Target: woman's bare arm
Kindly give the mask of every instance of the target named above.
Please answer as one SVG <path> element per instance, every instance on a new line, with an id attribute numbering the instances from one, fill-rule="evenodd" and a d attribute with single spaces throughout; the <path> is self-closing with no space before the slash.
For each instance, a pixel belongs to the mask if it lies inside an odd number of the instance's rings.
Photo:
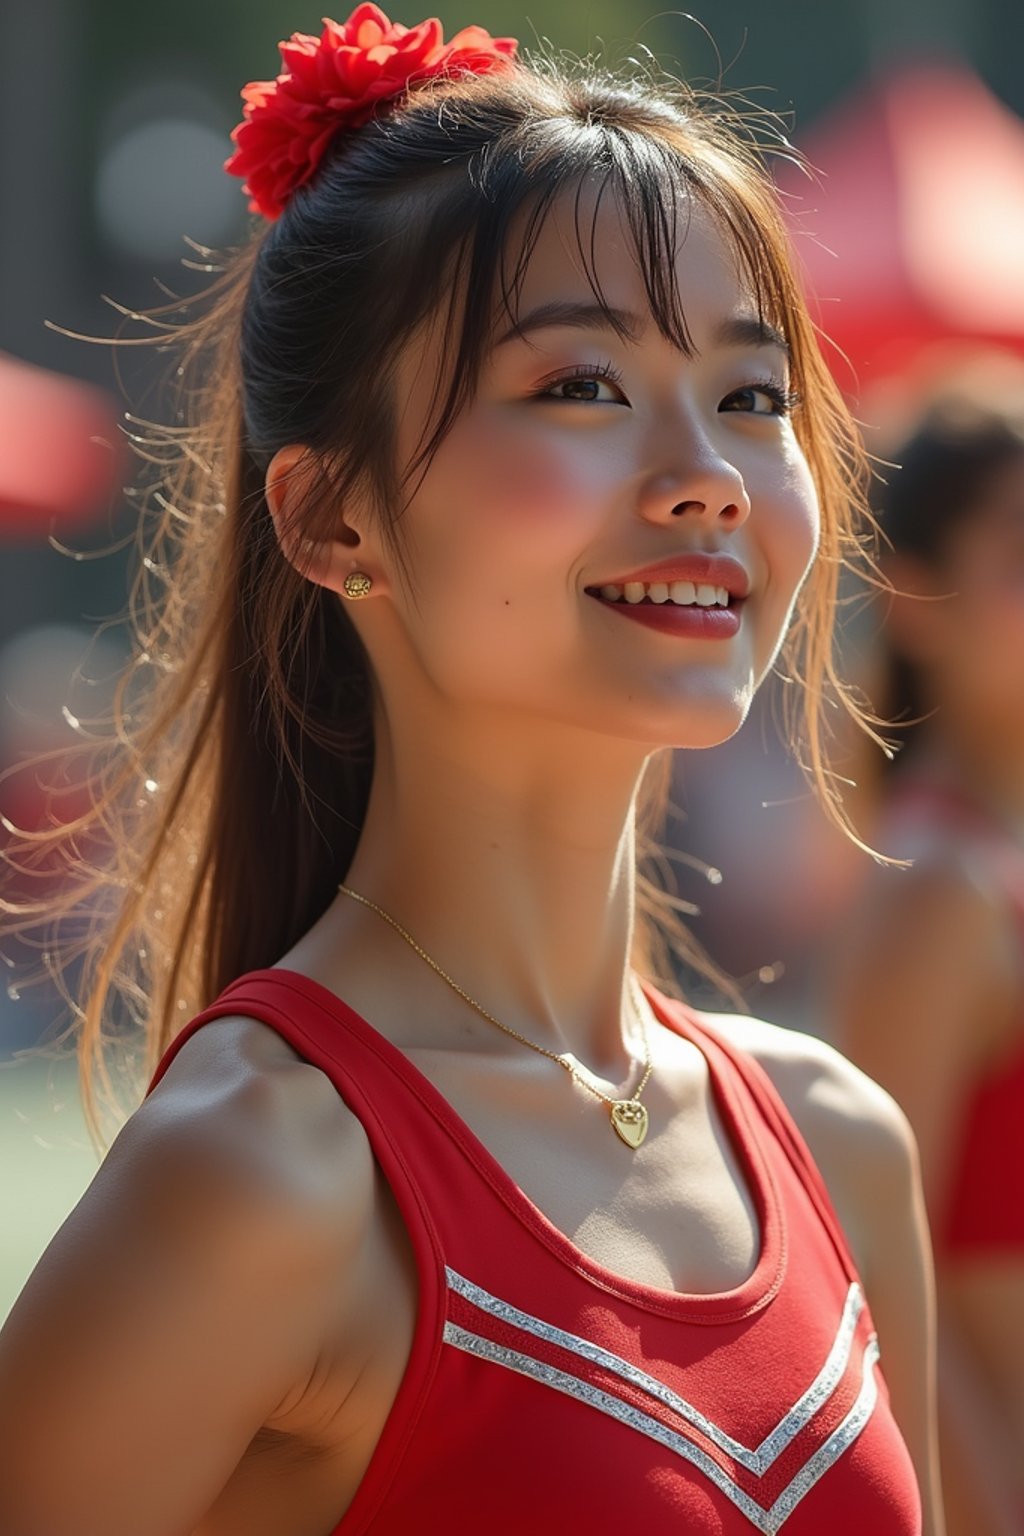
<path id="1" fill-rule="evenodd" d="M 0 1332 L 0 1526 L 5 1536 L 183 1536 L 194 1528 L 226 1483 L 256 1432 L 288 1414 L 315 1373 L 319 1353 L 336 1321 L 348 1253 L 358 1245 L 372 1187 L 372 1160 L 357 1120 L 336 1149 L 344 1175 L 329 1184 L 315 1172 L 323 1169 L 322 1116 L 296 1121 L 296 1079 L 286 1085 L 252 1077 L 186 1102 L 163 1084 L 124 1127 L 88 1189 L 48 1246 Z M 302 1106 L 316 1105 L 322 1092 L 310 1077 L 301 1083 Z"/>

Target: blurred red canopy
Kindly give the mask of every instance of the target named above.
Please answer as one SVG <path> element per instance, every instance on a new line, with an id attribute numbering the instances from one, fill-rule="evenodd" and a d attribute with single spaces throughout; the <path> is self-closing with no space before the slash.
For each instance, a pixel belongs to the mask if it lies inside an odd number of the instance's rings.
<path id="1" fill-rule="evenodd" d="M 811 180 L 786 161 L 777 174 L 815 317 L 825 335 L 847 354 L 855 374 L 826 346 L 841 386 L 850 394 L 919 363 L 924 353 L 938 343 L 956 342 L 1007 348 L 1024 356 L 1024 125 L 969 69 L 949 63 L 918 63 L 891 69 L 838 107 L 799 145 L 815 171 Z"/>
<path id="2" fill-rule="evenodd" d="M 117 427 L 117 410 L 114 400 L 98 388 L 0 353 L 0 539 L 25 541 L 44 540 L 52 529 L 65 533 L 84 526 L 109 505 L 124 463 L 124 440 Z"/>

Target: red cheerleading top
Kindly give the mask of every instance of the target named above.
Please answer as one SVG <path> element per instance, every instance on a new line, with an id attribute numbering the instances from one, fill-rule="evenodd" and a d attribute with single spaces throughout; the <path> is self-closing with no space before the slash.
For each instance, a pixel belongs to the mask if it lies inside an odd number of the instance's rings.
<path id="1" fill-rule="evenodd" d="M 582 1252 L 541 1213 L 430 1082 L 403 1053 L 325 986 L 287 968 L 268 968 L 244 974 L 184 1027 L 162 1058 L 149 1092 L 187 1037 L 213 1017 L 237 1013 L 263 1021 L 329 1078 L 363 1126 L 412 1238 L 420 1287 L 414 1344 L 397 1396 L 357 1494 L 330 1536 L 407 1536 L 415 1530 L 498 1536 L 641 1532 L 649 1536 L 822 1536 L 921 1536 L 921 1507 L 913 1465 L 891 1413 L 870 1311 L 828 1194 L 801 1135 L 764 1072 L 682 1004 L 643 984 L 656 1017 L 704 1053 L 718 1107 L 757 1208 L 761 1251 L 752 1275 L 732 1290 L 708 1295 L 659 1290 L 615 1274 Z"/>
<path id="2" fill-rule="evenodd" d="M 963 1104 L 950 1163 L 950 1181 L 943 1211 L 936 1218 L 934 1237 L 937 1254 L 1024 1253 L 1024 995 L 1012 1047 L 971 1085 Z M 968 844 L 1005 898 L 1024 960 L 1024 850 L 984 807 L 950 783 L 908 775 L 894 786 L 884 823 L 887 835 L 908 838 L 909 858 L 921 839 L 952 836 L 961 847 Z"/>

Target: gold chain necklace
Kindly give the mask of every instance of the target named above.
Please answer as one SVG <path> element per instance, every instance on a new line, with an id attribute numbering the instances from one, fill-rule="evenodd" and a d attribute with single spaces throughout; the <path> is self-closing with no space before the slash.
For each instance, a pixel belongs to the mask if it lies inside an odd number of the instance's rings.
<path id="1" fill-rule="evenodd" d="M 629 1099 L 615 1099 L 603 1092 L 582 1076 L 569 1056 L 555 1053 L 525 1037 L 493 1016 L 463 990 L 416 942 L 383 908 L 342 883 L 338 889 L 374 910 L 393 926 L 396 930 L 433 969 L 480 1014 L 512 1037 L 554 1061 L 568 1072 L 575 1081 L 609 1106 L 611 1123 L 621 1140 L 635 1150 L 645 1139 L 648 1128 L 648 1111 L 639 1099 L 653 1071 L 648 1034 L 640 1006 L 639 989 L 635 976 L 630 972 L 630 995 L 635 1015 L 640 1026 L 644 1047 L 644 1071 L 639 1085 Z"/>

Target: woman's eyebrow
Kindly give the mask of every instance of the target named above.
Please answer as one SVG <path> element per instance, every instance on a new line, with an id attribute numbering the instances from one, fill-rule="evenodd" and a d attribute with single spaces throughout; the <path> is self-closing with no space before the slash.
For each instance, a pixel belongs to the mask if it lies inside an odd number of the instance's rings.
<path id="1" fill-rule="evenodd" d="M 629 311 L 590 302 L 554 300 L 539 306 L 517 320 L 493 342 L 495 348 L 536 330 L 557 327 L 570 327 L 590 329 L 619 330 L 631 341 L 638 340 L 646 325 L 643 318 Z"/>
<path id="2" fill-rule="evenodd" d="M 632 342 L 637 342 L 647 328 L 648 320 L 632 311 L 581 301 L 555 300 L 539 306 L 518 318 L 492 343 L 495 349 L 512 340 L 523 338 L 531 332 L 545 328 L 566 327 L 616 331 Z M 774 347 L 789 357 L 791 350 L 785 335 L 773 324 L 752 313 L 727 318 L 719 323 L 713 334 L 713 344 L 722 347 Z"/>
<path id="3" fill-rule="evenodd" d="M 773 347 L 784 353 L 788 359 L 791 355 L 791 347 L 785 335 L 775 326 L 755 314 L 730 317 L 722 322 L 715 328 L 713 340 L 720 347 Z"/>

